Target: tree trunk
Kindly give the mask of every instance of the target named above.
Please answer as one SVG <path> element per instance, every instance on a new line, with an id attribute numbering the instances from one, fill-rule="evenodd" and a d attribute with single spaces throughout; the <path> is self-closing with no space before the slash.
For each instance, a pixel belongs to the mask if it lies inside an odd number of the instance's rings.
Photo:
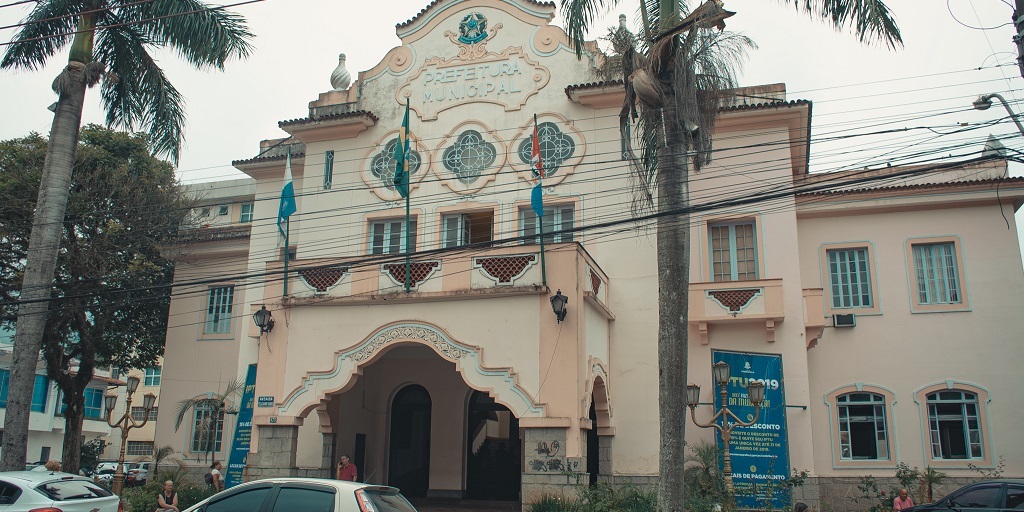
<path id="1" fill-rule="evenodd" d="M 665 86 L 664 126 L 666 147 L 660 148 L 658 159 L 658 208 L 657 233 L 659 289 L 659 331 L 658 345 L 659 371 L 660 483 L 658 493 L 658 511 L 665 512 L 684 510 L 684 467 L 686 414 L 685 391 L 687 383 L 688 335 L 689 241 L 690 236 L 689 213 L 666 213 L 684 211 L 689 206 L 687 145 L 675 107 L 675 94 L 671 87 Z M 668 73 L 675 73 L 674 62 L 669 68 Z"/>
<path id="2" fill-rule="evenodd" d="M 65 391 L 65 401 L 67 405 L 64 415 L 66 425 L 63 441 L 62 471 L 74 474 L 78 473 L 80 464 L 81 448 L 81 439 L 83 430 L 84 412 L 84 388 L 76 392 L 69 393 Z"/>
<path id="3" fill-rule="evenodd" d="M 65 69 L 65 87 L 58 100 L 50 135 L 33 223 L 20 298 L 23 301 L 40 301 L 24 303 L 19 306 L 9 385 L 8 399 L 0 460 L 0 471 L 24 470 L 27 458 L 27 441 L 30 407 L 36 369 L 44 331 L 55 268 L 77 146 L 86 87 L 85 64 L 72 60 Z"/>

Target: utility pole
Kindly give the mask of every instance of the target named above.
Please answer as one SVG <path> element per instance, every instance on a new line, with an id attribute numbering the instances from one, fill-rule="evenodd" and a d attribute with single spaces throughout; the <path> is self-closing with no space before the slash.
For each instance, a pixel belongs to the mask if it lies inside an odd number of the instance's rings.
<path id="1" fill-rule="evenodd" d="M 1022 77 L 1024 77 L 1024 0 L 1015 0 L 1015 8 L 1012 17 L 1012 21 L 1014 25 L 1016 32 L 1013 40 L 1017 47 L 1018 56 L 1017 59 L 1019 69 Z"/>

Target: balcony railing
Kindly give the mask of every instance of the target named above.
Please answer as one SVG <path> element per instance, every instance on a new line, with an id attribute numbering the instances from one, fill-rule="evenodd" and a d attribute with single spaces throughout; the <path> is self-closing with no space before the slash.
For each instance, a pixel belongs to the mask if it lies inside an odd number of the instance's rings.
<path id="1" fill-rule="evenodd" d="M 689 308 L 689 322 L 697 324 L 702 344 L 709 343 L 709 325 L 739 322 L 762 322 L 765 326 L 767 342 L 775 342 L 775 324 L 785 319 L 782 279 L 763 279 L 748 281 L 728 282 L 690 283 Z"/>
<path id="2" fill-rule="evenodd" d="M 454 296 L 535 294 L 544 289 L 543 284 L 539 246 L 527 245 L 480 250 L 469 256 L 462 252 L 449 255 L 443 253 L 412 257 L 409 269 L 410 292 L 418 299 Z M 403 257 L 397 256 L 366 265 L 366 256 L 347 259 L 302 259 L 290 261 L 288 299 L 294 303 L 336 301 L 375 301 L 383 295 L 404 294 L 406 266 Z M 583 250 L 554 250 L 560 245 L 575 244 L 556 244 L 548 247 L 547 260 L 549 275 L 555 266 L 569 264 L 580 269 L 579 275 L 604 276 L 602 272 Z M 594 295 L 599 302 L 606 303 L 607 286 Z M 268 272 L 282 270 L 281 262 L 268 263 Z M 587 277 L 589 281 L 601 282 L 601 277 Z"/>

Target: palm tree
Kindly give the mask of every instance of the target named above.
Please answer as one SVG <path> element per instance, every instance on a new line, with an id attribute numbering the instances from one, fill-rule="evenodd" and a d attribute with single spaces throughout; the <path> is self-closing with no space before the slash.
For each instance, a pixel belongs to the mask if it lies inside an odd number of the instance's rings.
<path id="1" fill-rule="evenodd" d="M 101 98 L 110 128 L 147 130 L 155 154 L 168 156 L 178 162 L 185 121 L 183 98 L 168 80 L 150 53 L 153 49 L 172 48 L 198 69 L 223 69 L 226 61 L 232 57 L 245 58 L 251 53 L 251 36 L 242 17 L 198 0 L 39 0 L 12 41 L 0 63 L 0 68 L 37 70 L 59 51 L 70 45 L 68 64 L 52 84 L 58 94 L 22 283 L 9 390 L 10 394 L 4 426 L 0 470 L 14 470 L 23 467 L 26 456 L 31 391 L 46 318 L 70 184 L 86 89 L 102 81 Z"/>
<path id="2" fill-rule="evenodd" d="M 238 413 L 236 401 L 240 399 L 244 386 L 242 381 L 236 379 L 228 382 L 225 390 L 221 393 L 206 393 L 180 401 L 177 405 L 175 424 L 175 432 L 179 428 L 191 410 L 196 420 L 193 425 L 194 429 L 192 436 L 193 442 L 198 444 L 206 455 L 207 459 L 215 454 L 218 435 L 223 433 L 223 422 L 226 414 Z"/>
<path id="3" fill-rule="evenodd" d="M 658 356 L 659 360 L 659 418 L 660 438 L 658 511 L 682 511 L 684 486 L 685 388 L 687 381 L 689 258 L 690 244 L 689 220 L 688 167 L 691 162 L 697 168 L 710 162 L 712 135 L 720 106 L 734 84 L 732 66 L 751 43 L 740 36 L 712 32 L 724 29 L 724 19 L 734 14 L 724 10 L 722 0 L 708 0 L 690 12 L 687 0 L 640 0 L 639 5 L 643 23 L 641 43 L 624 47 L 623 76 L 627 95 L 619 118 L 625 141 L 640 145 L 640 155 L 629 151 L 633 171 L 634 209 L 655 208 L 659 214 L 656 227 L 658 254 L 659 304 Z M 838 28 L 851 27 L 862 42 L 879 39 L 892 49 L 903 44 L 898 27 L 883 0 L 785 0 L 806 14 L 826 21 Z M 588 28 L 604 11 L 618 4 L 620 0 L 561 0 L 567 35 L 580 57 Z M 636 134 L 629 133 L 630 118 L 637 123 Z"/>

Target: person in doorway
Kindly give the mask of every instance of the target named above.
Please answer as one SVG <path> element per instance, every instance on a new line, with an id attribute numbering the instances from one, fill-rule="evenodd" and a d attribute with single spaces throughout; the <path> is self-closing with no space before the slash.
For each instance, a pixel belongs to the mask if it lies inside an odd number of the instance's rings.
<path id="1" fill-rule="evenodd" d="M 158 496 L 158 512 L 180 512 L 177 495 L 174 489 L 174 482 L 168 479 L 164 484 L 163 491 Z"/>
<path id="2" fill-rule="evenodd" d="M 914 506 L 914 503 L 907 489 L 900 489 L 898 497 L 894 499 L 893 506 L 893 512 L 900 512 L 904 510 Z"/>
<path id="3" fill-rule="evenodd" d="M 357 469 L 355 464 L 351 463 L 349 456 L 346 454 L 341 456 L 341 458 L 337 468 L 337 479 L 344 481 L 351 481 L 355 482 L 357 479 Z"/>
<path id="4" fill-rule="evenodd" d="M 215 461 L 210 466 L 211 483 L 212 487 L 218 492 L 224 489 L 224 485 L 223 476 L 221 471 L 224 467 L 220 461 Z"/>

